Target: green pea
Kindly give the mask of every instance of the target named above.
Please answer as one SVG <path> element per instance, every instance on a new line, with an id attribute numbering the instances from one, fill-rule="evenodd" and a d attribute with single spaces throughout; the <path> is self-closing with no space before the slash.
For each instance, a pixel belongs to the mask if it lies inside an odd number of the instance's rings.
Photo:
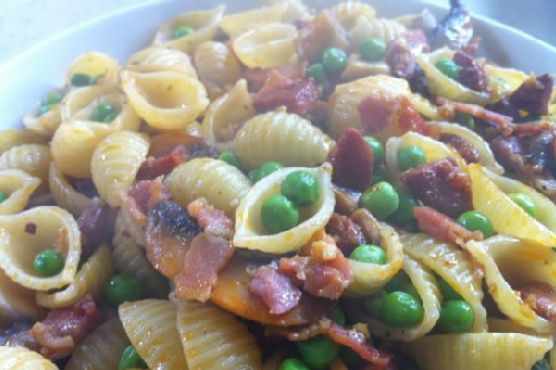
<path id="1" fill-rule="evenodd" d="M 241 162 L 238 156 L 232 152 L 230 151 L 223 151 L 219 156 L 218 158 L 223 161 L 237 168 L 241 169 Z"/>
<path id="2" fill-rule="evenodd" d="M 383 144 L 373 136 L 364 136 L 364 138 L 370 147 L 371 147 L 373 155 L 373 161 L 375 165 L 383 160 L 385 153 L 385 149 Z"/>
<path id="3" fill-rule="evenodd" d="M 117 109 L 110 103 L 104 102 L 102 103 L 98 103 L 93 110 L 90 116 L 91 120 L 99 122 L 108 123 L 114 120 L 119 113 Z"/>
<path id="4" fill-rule="evenodd" d="M 551 366 L 549 360 L 545 358 L 543 358 L 534 364 L 531 370 L 551 370 Z"/>
<path id="5" fill-rule="evenodd" d="M 324 51 L 322 59 L 322 63 L 326 72 L 332 74 L 336 74 L 342 71 L 346 67 L 347 63 L 347 56 L 346 52 L 341 49 L 337 48 L 329 48 Z"/>
<path id="6" fill-rule="evenodd" d="M 385 170 L 383 166 L 378 166 L 374 168 L 373 173 L 372 181 L 373 185 L 378 183 L 380 182 L 387 181 L 387 175 Z"/>
<path id="7" fill-rule="evenodd" d="M 439 288 L 444 300 L 459 300 L 463 298 L 443 279 L 444 278 L 439 277 L 438 276 L 437 280 Z"/>
<path id="8" fill-rule="evenodd" d="M 408 224 L 414 220 L 413 209 L 418 205 L 418 201 L 407 191 L 403 189 L 398 188 L 399 201 L 399 205 L 397 210 L 391 215 L 392 220 L 401 225 Z"/>
<path id="9" fill-rule="evenodd" d="M 387 263 L 387 257 L 385 252 L 380 246 L 367 244 L 361 244 L 352 251 L 349 257 L 350 259 L 361 262 L 383 265 Z"/>
<path id="10" fill-rule="evenodd" d="M 369 363 L 364 360 L 354 351 L 347 347 L 341 347 L 339 355 L 343 362 L 347 365 L 348 369 L 358 369 Z"/>
<path id="11" fill-rule="evenodd" d="M 338 356 L 339 350 L 339 346 L 326 337 L 319 335 L 308 340 L 299 342 L 297 344 L 297 348 L 304 363 L 305 363 L 311 367 L 319 369 L 324 368 L 328 365 Z"/>
<path id="12" fill-rule="evenodd" d="M 409 282 L 404 284 L 400 287 L 399 291 L 404 292 L 410 295 L 419 301 L 421 301 L 422 300 L 417 290 L 413 284 L 414 283 Z"/>
<path id="13" fill-rule="evenodd" d="M 486 216 L 481 213 L 477 211 L 467 211 L 458 217 L 457 222 L 461 225 L 467 229 L 471 231 L 481 231 L 484 237 L 487 238 L 494 235 L 494 230 L 492 225 L 490 221 Z"/>
<path id="14" fill-rule="evenodd" d="M 411 295 L 407 293 L 399 291 L 395 291 L 387 295 L 382 306 L 381 315 L 384 322 L 393 327 L 398 328 L 405 328 L 414 326 L 418 324 L 422 321 L 424 314 L 423 305 Z"/>
<path id="15" fill-rule="evenodd" d="M 109 303 L 114 306 L 118 306 L 124 302 L 129 301 L 135 301 L 143 298 L 143 286 L 141 282 L 135 278 L 124 274 L 120 274 L 113 277 L 108 283 L 105 289 L 105 294 Z"/>
<path id="16" fill-rule="evenodd" d="M 534 203 L 530 197 L 522 193 L 511 193 L 507 195 L 511 198 L 512 201 L 518 205 L 530 215 L 533 217 L 536 217 L 536 208 Z"/>
<path id="17" fill-rule="evenodd" d="M 440 60 L 436 62 L 435 66 L 445 75 L 450 78 L 456 80 L 459 78 L 460 70 L 461 70 L 460 66 L 456 64 L 453 60 L 449 59 L 440 59 Z"/>
<path id="18" fill-rule="evenodd" d="M 45 104 L 40 106 L 39 107 L 35 113 L 36 117 L 40 117 L 50 111 L 56 104 Z"/>
<path id="19" fill-rule="evenodd" d="M 408 276 L 404 271 L 401 271 L 395 275 L 385 286 L 385 290 L 388 292 L 400 291 L 404 285 L 411 282 L 410 278 Z"/>
<path id="20" fill-rule="evenodd" d="M 296 171 L 287 175 L 281 185 L 281 193 L 298 206 L 302 207 L 311 205 L 317 201 L 320 197 L 320 184 L 317 178 L 312 174 L 306 171 Z"/>
<path id="21" fill-rule="evenodd" d="M 364 42 L 361 46 L 360 51 L 362 57 L 367 60 L 371 61 L 375 61 L 383 59 L 386 56 L 387 46 L 384 40 L 380 39 L 369 39 Z"/>
<path id="22" fill-rule="evenodd" d="M 64 259 L 62 255 L 52 249 L 47 249 L 38 253 L 35 257 L 33 263 L 33 268 L 40 276 L 45 277 L 50 277 L 58 274 L 63 269 L 64 265 Z"/>
<path id="23" fill-rule="evenodd" d="M 270 197 L 264 202 L 261 208 L 261 215 L 262 223 L 269 232 L 273 234 L 288 230 L 296 226 L 299 222 L 299 211 L 296 205 L 289 200 L 285 196 L 278 194 Z"/>
<path id="24" fill-rule="evenodd" d="M 380 220 L 384 220 L 391 215 L 398 209 L 399 203 L 399 197 L 397 192 L 393 186 L 387 182 L 383 181 L 374 185 L 364 193 L 362 195 L 359 202 L 361 206 L 369 210 L 374 216 Z"/>
<path id="25" fill-rule="evenodd" d="M 194 31 L 194 29 L 190 27 L 186 26 L 179 26 L 175 28 L 173 34 L 173 39 L 176 39 L 184 37 L 189 35 L 193 33 Z"/>
<path id="26" fill-rule="evenodd" d="M 306 76 L 314 79 L 316 83 L 321 83 L 325 81 L 326 80 L 326 76 L 324 66 L 320 63 L 316 63 L 309 66 L 306 71 Z"/>
<path id="27" fill-rule="evenodd" d="M 475 120 L 473 116 L 469 114 L 461 112 L 457 112 L 455 116 L 455 121 L 461 125 L 466 127 L 472 130 L 475 130 L 476 125 L 475 124 Z"/>
<path id="28" fill-rule="evenodd" d="M 402 171 L 423 165 L 427 163 L 427 159 L 425 154 L 423 150 L 416 146 L 409 146 L 401 149 L 398 154 L 398 163 L 399 167 Z"/>
<path id="29" fill-rule="evenodd" d="M 8 197 L 8 196 L 5 192 L 1 191 L 0 192 L 0 203 L 4 202 Z"/>
<path id="30" fill-rule="evenodd" d="M 310 368 L 304 363 L 299 359 L 295 358 L 286 358 L 280 365 L 278 369 L 279 370 L 310 370 Z"/>
<path id="31" fill-rule="evenodd" d="M 62 101 L 63 97 L 63 94 L 59 91 L 54 91 L 56 90 L 48 92 L 43 102 L 43 104 L 47 105 L 48 104 L 58 104 Z"/>
<path id="32" fill-rule="evenodd" d="M 380 291 L 370 296 L 366 297 L 363 301 L 363 308 L 366 313 L 372 317 L 376 319 L 382 319 L 382 308 L 384 301 L 388 294 L 385 290 L 380 290 Z"/>
<path id="33" fill-rule="evenodd" d="M 338 324 L 338 325 L 345 326 L 346 324 L 346 318 L 345 314 L 342 309 L 337 303 L 336 305 L 334 305 L 329 315 L 331 320 Z"/>
<path id="34" fill-rule="evenodd" d="M 131 345 L 123 349 L 118 366 L 118 370 L 124 370 L 134 368 L 147 368 L 147 365 L 140 356 L 134 347 Z"/>
<path id="35" fill-rule="evenodd" d="M 269 161 L 260 166 L 258 169 L 253 170 L 249 172 L 248 176 L 251 180 L 252 182 L 256 182 L 276 171 L 283 168 L 283 165 L 278 162 L 274 161 Z"/>
<path id="36" fill-rule="evenodd" d="M 443 302 L 439 318 L 436 324 L 436 328 L 439 332 L 446 333 L 465 333 L 470 331 L 474 321 L 474 312 L 471 306 L 465 300 L 449 300 Z"/>
<path id="37" fill-rule="evenodd" d="M 82 87 L 86 86 L 95 85 L 97 82 L 97 77 L 86 74 L 80 73 L 75 73 L 72 77 L 70 81 L 70 85 L 77 87 Z"/>

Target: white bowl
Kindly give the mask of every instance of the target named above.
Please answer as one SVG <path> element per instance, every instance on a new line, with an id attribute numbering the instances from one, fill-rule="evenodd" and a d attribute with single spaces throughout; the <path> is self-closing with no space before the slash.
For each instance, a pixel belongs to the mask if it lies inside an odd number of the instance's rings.
<path id="1" fill-rule="evenodd" d="M 184 1 L 155 1 L 115 12 L 79 25 L 32 47 L 0 66 L 0 128 L 14 127 L 20 125 L 22 115 L 27 111 L 50 89 L 63 84 L 66 70 L 79 54 L 89 51 L 99 51 L 107 53 L 117 58 L 122 62 L 135 51 L 147 45 L 151 40 L 157 28 L 165 21 L 176 15 L 186 11 L 201 8 L 206 9 L 224 2 L 220 0 L 203 0 L 202 2 Z M 474 16 L 477 33 L 483 38 L 483 54 L 498 63 L 540 73 L 551 72 L 556 65 L 556 48 L 515 29 L 486 18 Z M 437 16 L 442 17 L 446 12 L 445 8 L 422 1 L 398 0 L 374 0 L 369 2 L 376 8 L 380 16 L 394 16 L 419 12 L 426 6 Z M 259 2 L 255 0 L 229 0 L 228 11 L 233 11 L 258 6 Z M 337 2 L 333 0 L 306 0 L 306 3 L 315 8 L 330 6 Z"/>

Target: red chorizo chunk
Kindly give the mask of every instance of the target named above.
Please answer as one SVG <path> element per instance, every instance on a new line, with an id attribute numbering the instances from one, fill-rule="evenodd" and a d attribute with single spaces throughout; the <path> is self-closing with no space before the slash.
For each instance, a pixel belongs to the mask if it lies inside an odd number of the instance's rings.
<path id="1" fill-rule="evenodd" d="M 359 190 L 364 190 L 371 185 L 372 181 L 373 157 L 372 150 L 359 131 L 353 128 L 349 128 L 343 134 L 338 141 L 336 146 L 329 156 L 329 160 L 333 166 L 333 180 L 339 185 Z"/>
<path id="2" fill-rule="evenodd" d="M 417 221 L 419 227 L 422 231 L 427 233 L 437 240 L 449 243 L 460 244 L 470 240 L 482 240 L 484 235 L 479 231 L 472 232 L 466 229 L 454 220 L 442 213 L 430 207 L 422 206 L 414 208 L 414 215 Z"/>

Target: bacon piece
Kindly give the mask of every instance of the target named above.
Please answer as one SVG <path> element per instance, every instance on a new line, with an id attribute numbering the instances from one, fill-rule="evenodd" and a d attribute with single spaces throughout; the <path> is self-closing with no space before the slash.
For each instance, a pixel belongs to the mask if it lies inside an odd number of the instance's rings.
<path id="1" fill-rule="evenodd" d="M 476 148 L 472 144 L 461 137 L 456 135 L 450 134 L 441 134 L 439 140 L 453 147 L 461 156 L 467 163 L 478 163 L 480 159 L 480 154 Z"/>
<path id="2" fill-rule="evenodd" d="M 413 28 L 405 32 L 402 36 L 402 38 L 406 43 L 410 49 L 414 54 L 419 54 L 425 52 L 430 52 L 430 47 L 426 35 L 423 29 L 419 28 Z"/>
<path id="3" fill-rule="evenodd" d="M 110 206 L 104 204 L 96 197 L 84 210 L 77 221 L 81 233 L 82 253 L 84 257 L 90 256 L 95 250 L 98 245 L 103 242 L 110 242 L 112 239 L 114 231 L 115 213 Z"/>
<path id="4" fill-rule="evenodd" d="M 360 244 L 364 244 L 366 240 L 359 225 L 352 221 L 349 217 L 334 213 L 326 225 L 326 232 L 333 237 L 338 247 L 345 255 L 347 255 Z"/>
<path id="5" fill-rule="evenodd" d="M 518 121 L 521 117 L 518 109 L 510 103 L 509 97 L 505 97 L 492 104 L 488 104 L 484 107 L 488 110 L 508 117 L 511 117 L 513 121 Z"/>
<path id="6" fill-rule="evenodd" d="M 462 213 L 472 209 L 472 205 L 471 182 L 467 175 L 457 166 L 455 161 L 451 158 L 445 158 L 431 163 L 404 171 L 400 176 L 400 180 L 405 183 L 409 190 L 421 200 L 424 204 L 432 207 L 452 217 L 456 218 Z"/>
<path id="7" fill-rule="evenodd" d="M 536 77 L 533 77 L 527 80 L 515 91 L 514 91 L 510 97 L 510 103 L 518 109 L 526 110 L 529 114 L 544 115 L 548 115 L 548 108 L 553 86 L 553 80 L 551 76 L 546 74 Z"/>
<path id="8" fill-rule="evenodd" d="M 336 146 L 329 155 L 329 160 L 333 166 L 333 180 L 339 185 L 360 190 L 364 190 L 371 185 L 372 181 L 373 155 L 372 150 L 359 131 L 353 128 L 348 128 L 341 136 Z"/>
<path id="9" fill-rule="evenodd" d="M 300 79 L 305 76 L 306 64 L 304 63 L 299 63 L 299 64 L 283 66 L 275 69 L 271 69 L 253 68 L 247 69 L 243 72 L 243 76 L 248 82 L 249 91 L 257 92 L 264 86 L 266 82 L 269 78 L 272 72 L 275 72 L 286 78 L 294 80 Z"/>
<path id="10" fill-rule="evenodd" d="M 488 86 L 488 80 L 487 75 L 482 65 L 477 62 L 472 56 L 462 51 L 458 51 L 454 54 L 453 61 L 461 67 L 459 77 L 459 82 L 463 85 L 475 91 L 486 91 Z"/>
<path id="11" fill-rule="evenodd" d="M 556 292 L 548 283 L 535 281 L 526 283 L 524 285 L 520 286 L 518 290 L 525 304 L 526 304 L 540 316 L 552 322 L 556 322 Z"/>
<path id="12" fill-rule="evenodd" d="M 335 185 L 333 185 L 336 203 L 335 207 L 335 211 L 340 214 L 349 215 L 357 209 L 360 196 L 361 196 L 361 192 L 355 191 Z"/>
<path id="13" fill-rule="evenodd" d="M 298 305 L 302 295 L 301 291 L 297 288 L 289 278 L 275 269 L 269 266 L 262 266 L 250 273 L 253 277 L 249 284 L 249 291 L 254 294 L 258 295 L 268 307 L 271 314 L 278 315 L 286 313 Z"/>
<path id="14" fill-rule="evenodd" d="M 319 323 L 322 333 L 339 345 L 348 347 L 355 352 L 364 360 L 376 366 L 372 369 L 387 369 L 392 360 L 392 355 L 386 352 L 380 351 L 369 344 L 367 342 L 364 334 L 354 329 L 347 329 L 328 319 L 319 320 Z"/>
<path id="15" fill-rule="evenodd" d="M 475 231 L 471 232 L 460 225 L 454 220 L 446 215 L 428 206 L 414 207 L 414 215 L 421 230 L 429 234 L 434 238 L 440 241 L 457 244 L 461 244 L 470 240 L 482 240 L 484 235 L 479 231 Z"/>
<path id="16" fill-rule="evenodd" d="M 307 340 L 318 335 L 322 333 L 319 322 L 318 321 L 314 321 L 309 324 L 302 326 L 285 327 L 269 326 L 265 327 L 264 335 L 271 337 L 278 337 L 285 338 L 292 342 L 303 341 Z"/>
<path id="17" fill-rule="evenodd" d="M 39 352 L 43 355 L 51 359 L 59 359 L 68 356 L 73 350 L 78 342 L 97 326 L 100 322 L 100 313 L 95 303 L 89 294 L 81 299 L 81 300 L 71 307 L 51 310 L 44 321 L 35 323 L 30 332 L 36 340 L 39 346 Z"/>
<path id="18" fill-rule="evenodd" d="M 312 109 L 313 104 L 319 99 L 319 93 L 315 81 L 311 78 L 292 80 L 273 72 L 261 90 L 253 96 L 253 102 L 255 107 L 258 112 L 264 112 L 276 109 L 281 106 L 286 106 L 288 112 L 294 113 L 303 116 L 309 113 Z"/>
<path id="19" fill-rule="evenodd" d="M 399 112 L 399 126 L 403 132 L 414 131 L 427 136 L 435 138 L 439 136 L 440 132 L 440 128 L 436 124 L 429 122 L 425 121 L 417 111 L 411 106 L 410 102 L 407 99 L 402 101 Z"/>
<path id="20" fill-rule="evenodd" d="M 346 50 L 349 48 L 348 36 L 344 28 L 331 11 L 324 10 L 313 18 L 311 22 L 299 31 L 297 46 L 298 59 L 311 62 L 320 59 L 323 50 L 327 47 L 334 46 Z"/>
<path id="21" fill-rule="evenodd" d="M 141 180 L 148 180 L 157 178 L 157 177 L 165 175 L 171 172 L 174 168 L 183 163 L 189 158 L 189 151 L 185 145 L 178 145 L 168 154 L 157 158 L 151 157 L 147 158 L 142 164 L 136 177 Z"/>
<path id="22" fill-rule="evenodd" d="M 360 226 L 367 243 L 370 243 L 380 245 L 381 239 L 380 231 L 381 227 L 378 221 L 367 209 L 363 208 L 359 208 L 350 215 L 349 217 L 351 221 Z"/>
<path id="23" fill-rule="evenodd" d="M 216 283 L 218 278 L 218 274 L 227 264 L 234 254 L 234 249 L 230 241 L 218 236 L 212 235 L 205 232 L 198 235 L 191 241 L 190 245 L 185 254 L 182 270 L 174 277 L 176 298 L 195 300 L 202 302 L 206 302 L 210 297 L 212 288 Z"/>
<path id="24" fill-rule="evenodd" d="M 206 232 L 210 234 L 228 239 L 231 239 L 234 233 L 234 228 L 233 221 L 226 216 L 224 212 L 211 206 L 204 198 L 199 198 L 189 204 L 187 210 L 190 216 L 196 219 L 200 227 Z"/>
<path id="25" fill-rule="evenodd" d="M 362 99 L 358 105 L 358 109 L 364 130 L 367 133 L 374 134 L 378 133 L 386 128 L 392 120 L 392 118 L 399 109 L 399 104 L 400 102 L 389 97 L 378 94 L 372 94 Z"/>
<path id="26" fill-rule="evenodd" d="M 393 41 L 388 45 L 388 49 L 385 60 L 391 70 L 393 76 L 406 79 L 411 79 L 415 72 L 417 64 L 415 56 L 408 42 L 402 39 L 398 39 Z"/>
<path id="27" fill-rule="evenodd" d="M 168 200 L 171 198 L 171 194 L 169 190 L 162 181 L 162 177 L 152 180 L 142 180 L 138 182 L 128 191 L 128 195 L 136 202 L 137 206 L 142 212 L 146 214 L 149 208 L 163 200 Z"/>
<path id="28" fill-rule="evenodd" d="M 201 136 L 197 136 L 190 134 L 171 132 L 173 133 L 167 133 L 159 134 L 152 136 L 151 141 L 151 146 L 149 152 L 150 155 L 156 158 L 164 156 L 168 154 L 175 148 L 179 146 L 184 146 L 189 149 L 195 146 L 202 144 L 203 140 Z"/>

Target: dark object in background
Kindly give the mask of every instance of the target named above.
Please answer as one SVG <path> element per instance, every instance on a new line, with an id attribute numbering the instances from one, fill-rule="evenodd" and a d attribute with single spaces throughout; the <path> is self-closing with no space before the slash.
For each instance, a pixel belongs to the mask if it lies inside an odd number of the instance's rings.
<path id="1" fill-rule="evenodd" d="M 469 13 L 464 8 L 461 0 L 450 0 L 451 7 L 448 14 L 428 36 L 432 48 L 435 49 L 444 46 L 448 46 L 455 50 L 465 49 L 471 42 L 474 34 L 471 17 Z"/>

